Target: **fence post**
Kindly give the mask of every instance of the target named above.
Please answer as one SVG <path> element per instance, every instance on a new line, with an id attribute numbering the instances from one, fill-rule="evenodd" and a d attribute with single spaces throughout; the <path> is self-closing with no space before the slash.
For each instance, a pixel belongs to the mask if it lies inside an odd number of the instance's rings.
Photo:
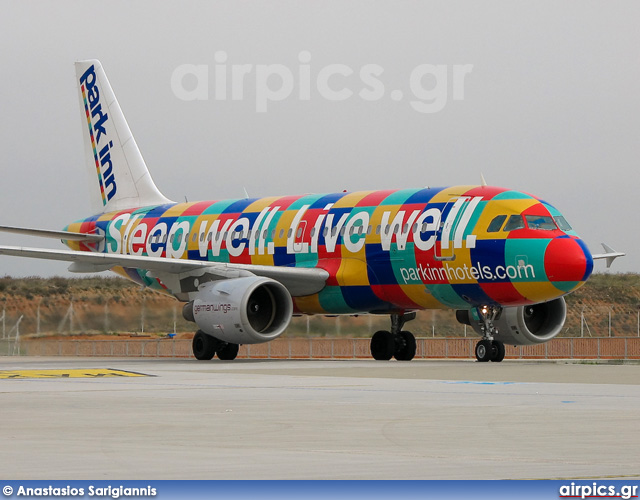
<path id="1" fill-rule="evenodd" d="M 545 348 L 545 360 L 548 360 L 549 359 L 548 354 L 548 343 L 546 343 L 544 344 Z"/>
<path id="2" fill-rule="evenodd" d="M 574 340 L 572 337 L 570 340 L 570 359 L 573 359 L 574 347 Z"/>

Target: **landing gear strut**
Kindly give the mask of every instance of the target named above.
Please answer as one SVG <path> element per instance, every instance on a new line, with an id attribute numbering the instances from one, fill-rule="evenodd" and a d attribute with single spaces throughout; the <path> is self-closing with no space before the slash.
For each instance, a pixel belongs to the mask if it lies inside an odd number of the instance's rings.
<path id="1" fill-rule="evenodd" d="M 477 361 L 482 362 L 486 362 L 490 361 L 497 362 L 501 362 L 505 356 L 505 347 L 503 343 L 492 338 L 499 332 L 493 323 L 502 311 L 500 307 L 484 306 L 480 306 L 477 310 L 481 323 L 480 328 L 482 332 L 483 339 L 478 342 L 475 349 L 475 353 Z"/>
<path id="2" fill-rule="evenodd" d="M 193 339 L 192 348 L 194 356 L 199 360 L 211 360 L 216 354 L 220 360 L 234 360 L 237 356 L 239 348 L 239 344 L 228 343 L 220 340 L 212 336 L 208 335 L 199 329 Z"/>
<path id="3" fill-rule="evenodd" d="M 413 320 L 416 316 L 415 312 L 403 314 L 391 314 L 391 331 L 377 331 L 372 337 L 370 347 L 372 357 L 377 360 L 390 360 L 393 356 L 399 361 L 409 361 L 414 358 L 416 351 L 416 341 L 414 335 L 410 332 L 401 330 L 406 322 Z"/>

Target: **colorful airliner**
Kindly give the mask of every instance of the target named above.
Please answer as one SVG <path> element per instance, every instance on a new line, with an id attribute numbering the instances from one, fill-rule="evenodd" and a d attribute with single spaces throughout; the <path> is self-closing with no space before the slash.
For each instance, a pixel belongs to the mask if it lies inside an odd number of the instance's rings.
<path id="1" fill-rule="evenodd" d="M 559 211 L 549 204 L 527 193 L 485 185 L 355 192 L 176 203 L 163 196 L 153 181 L 99 60 L 76 62 L 87 164 L 96 177 L 102 211 L 57 231 L 2 226 L 3 231 L 61 239 L 71 250 L 0 246 L 0 254 L 70 261 L 70 271 L 82 273 L 111 270 L 139 284 L 173 296 L 184 302 L 183 317 L 197 325 L 192 352 L 198 360 L 235 359 L 240 345 L 268 342 L 283 334 L 293 315 L 336 315 L 381 314 L 391 316 L 390 330 L 376 332 L 371 338 L 371 355 L 378 360 L 412 360 L 416 351 L 415 336 L 403 328 L 421 309 L 455 309 L 458 321 L 469 325 L 482 337 L 475 349 L 477 361 L 503 361 L 506 345 L 528 345 L 550 341 L 561 331 L 566 315 L 565 295 L 582 286 L 592 273 L 594 259 L 607 259 L 607 265 L 622 254 L 605 246 L 605 253 L 593 256 Z"/>

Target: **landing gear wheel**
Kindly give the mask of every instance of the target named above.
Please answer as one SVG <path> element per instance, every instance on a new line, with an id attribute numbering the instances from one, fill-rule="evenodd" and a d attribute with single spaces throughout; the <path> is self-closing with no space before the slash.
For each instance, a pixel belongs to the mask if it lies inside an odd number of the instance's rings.
<path id="1" fill-rule="evenodd" d="M 494 357 L 497 348 L 493 346 L 492 341 L 488 340 L 482 340 L 477 343 L 475 350 L 475 354 L 478 362 L 487 362 Z"/>
<path id="2" fill-rule="evenodd" d="M 405 331 L 401 331 L 396 338 L 398 345 L 394 354 L 395 359 L 399 361 L 411 361 L 415 357 L 416 351 L 416 340 L 414 336 L 411 332 Z"/>
<path id="3" fill-rule="evenodd" d="M 500 362 L 504 359 L 506 351 L 505 348 L 504 343 L 495 340 L 491 343 L 494 349 L 494 356 L 492 356 L 491 361 L 494 362 Z"/>
<path id="4" fill-rule="evenodd" d="M 192 347 L 193 353 L 196 359 L 201 360 L 211 360 L 215 354 L 216 340 L 211 336 L 206 334 L 200 330 L 198 330 L 193 338 Z"/>
<path id="5" fill-rule="evenodd" d="M 370 347 L 372 357 L 376 360 L 390 360 L 393 356 L 395 352 L 395 343 L 394 336 L 389 331 L 376 331 L 372 337 Z"/>
<path id="6" fill-rule="evenodd" d="M 239 344 L 227 343 L 224 347 L 217 350 L 217 357 L 221 360 L 233 360 L 237 357 L 239 349 Z"/>

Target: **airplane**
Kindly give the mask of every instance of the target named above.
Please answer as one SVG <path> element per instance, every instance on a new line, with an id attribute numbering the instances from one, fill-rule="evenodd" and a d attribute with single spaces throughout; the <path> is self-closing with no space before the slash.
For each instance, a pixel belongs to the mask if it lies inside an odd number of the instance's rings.
<path id="1" fill-rule="evenodd" d="M 505 345 L 532 345 L 549 341 L 560 333 L 566 317 L 565 296 L 582 286 L 592 274 L 594 259 L 606 259 L 607 265 L 624 254 L 605 246 L 605 253 L 593 255 L 557 208 L 536 197 L 520 191 L 482 185 L 316 194 L 177 203 L 166 198 L 154 183 L 100 62 L 88 60 L 75 63 L 87 166 L 95 176 L 100 212 L 69 224 L 61 231 L 1 226 L 0 231 L 60 239 L 69 250 L 0 246 L 0 254 L 71 262 L 69 270 L 80 274 L 110 270 L 143 286 L 171 295 L 184 303 L 183 316 L 198 327 L 191 347 L 197 360 L 235 360 L 240 345 L 268 342 L 285 333 L 293 315 L 389 315 L 391 329 L 374 333 L 369 344 L 373 359 L 408 361 L 416 356 L 416 336 L 403 328 L 422 309 L 455 309 L 457 321 L 469 325 L 481 337 L 474 350 L 478 362 L 501 362 L 505 356 Z"/>

